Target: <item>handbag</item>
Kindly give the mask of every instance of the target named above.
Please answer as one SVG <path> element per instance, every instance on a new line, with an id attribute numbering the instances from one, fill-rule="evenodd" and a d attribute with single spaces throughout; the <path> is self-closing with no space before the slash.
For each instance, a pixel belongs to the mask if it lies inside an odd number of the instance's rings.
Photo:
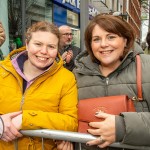
<path id="1" fill-rule="evenodd" d="M 115 115 L 119 115 L 122 112 L 133 112 L 137 111 L 135 108 L 134 103 L 134 101 L 143 101 L 142 92 L 142 84 L 141 67 L 141 63 L 140 56 L 138 55 L 136 56 L 137 66 L 136 72 L 137 76 L 136 82 L 137 84 L 137 91 L 138 97 L 136 98 L 137 97 L 130 98 L 126 95 L 107 96 L 105 97 L 92 98 L 80 100 L 78 104 L 78 132 L 83 133 L 87 133 L 87 129 L 92 128 L 88 126 L 89 121 L 90 122 L 98 122 L 104 120 L 100 118 L 98 118 L 95 116 L 96 112 L 102 111 L 103 112 Z M 136 103 L 138 102 L 135 102 Z"/>

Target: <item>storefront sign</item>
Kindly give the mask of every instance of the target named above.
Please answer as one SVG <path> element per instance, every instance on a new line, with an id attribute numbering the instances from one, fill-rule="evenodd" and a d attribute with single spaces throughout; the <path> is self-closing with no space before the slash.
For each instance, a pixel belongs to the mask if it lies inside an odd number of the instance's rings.
<path id="1" fill-rule="evenodd" d="M 80 13 L 80 0 L 54 0 L 55 3 L 59 4 L 68 8 L 72 10 L 77 13 Z"/>
<path id="2" fill-rule="evenodd" d="M 68 8 L 73 10 L 75 12 L 80 13 L 80 0 L 54 0 L 54 2 L 58 3 Z M 95 8 L 93 6 L 89 6 L 89 14 L 92 18 L 93 17 L 99 13 L 99 11 Z"/>
<path id="3" fill-rule="evenodd" d="M 62 0 L 62 4 L 66 4 L 67 3 L 73 6 L 74 6 L 74 7 L 79 9 L 80 7 L 80 0 Z"/>

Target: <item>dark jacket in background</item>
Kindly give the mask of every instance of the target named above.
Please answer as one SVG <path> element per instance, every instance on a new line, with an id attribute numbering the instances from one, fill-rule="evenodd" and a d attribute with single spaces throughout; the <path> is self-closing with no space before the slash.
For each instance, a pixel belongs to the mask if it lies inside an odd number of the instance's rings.
<path id="1" fill-rule="evenodd" d="M 71 71 L 73 70 L 75 66 L 74 61 L 77 55 L 81 52 L 80 48 L 79 48 L 75 46 L 70 45 L 65 48 L 61 50 L 60 51 L 61 56 L 65 51 L 72 50 L 73 52 L 73 57 L 70 62 L 71 63 L 66 63 L 65 62 L 64 67 Z"/>

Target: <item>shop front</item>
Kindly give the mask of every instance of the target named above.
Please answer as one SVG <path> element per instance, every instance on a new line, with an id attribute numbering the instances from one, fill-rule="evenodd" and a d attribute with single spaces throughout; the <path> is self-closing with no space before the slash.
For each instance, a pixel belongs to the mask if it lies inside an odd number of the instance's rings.
<path id="1" fill-rule="evenodd" d="M 53 3 L 53 19 L 54 25 L 55 23 L 58 27 L 62 25 L 67 25 L 71 27 L 72 29 L 72 31 L 74 36 L 73 37 L 73 44 L 78 47 L 80 47 L 80 24 L 79 19 L 80 17 L 79 0 L 54 0 Z"/>

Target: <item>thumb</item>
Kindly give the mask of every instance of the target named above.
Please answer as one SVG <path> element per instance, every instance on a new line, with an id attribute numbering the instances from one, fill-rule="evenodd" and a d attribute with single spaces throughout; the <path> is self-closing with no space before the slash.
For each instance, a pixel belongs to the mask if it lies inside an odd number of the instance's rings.
<path id="1" fill-rule="evenodd" d="M 15 112 L 9 113 L 9 117 L 12 118 L 13 118 L 21 114 L 23 112 L 21 111 L 17 111 L 19 112 Z"/>

